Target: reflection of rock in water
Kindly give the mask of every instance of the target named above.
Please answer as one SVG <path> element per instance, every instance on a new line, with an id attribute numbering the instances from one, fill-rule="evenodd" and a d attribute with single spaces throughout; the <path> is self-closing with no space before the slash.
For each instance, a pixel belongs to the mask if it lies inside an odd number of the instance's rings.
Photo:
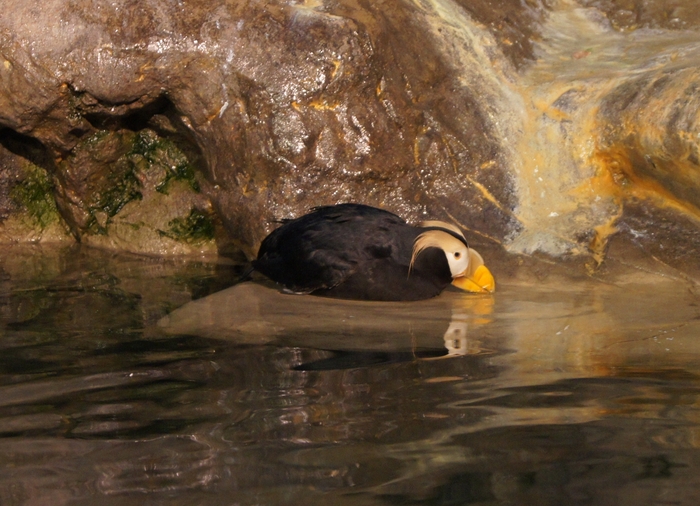
<path id="1" fill-rule="evenodd" d="M 158 325 L 169 334 L 189 334 L 212 338 L 234 340 L 241 343 L 258 343 L 275 342 L 280 344 L 338 350 L 405 350 L 434 349 L 443 347 L 461 349 L 454 354 L 475 350 L 474 346 L 464 345 L 470 326 L 483 324 L 493 306 L 492 296 L 449 292 L 430 300 L 404 303 L 387 302 L 344 301 L 311 296 L 284 295 L 275 289 L 255 283 L 243 283 L 183 306 L 161 320 Z M 454 344 L 454 328 L 459 330 L 458 345 Z"/>
<path id="2" fill-rule="evenodd" d="M 170 304 L 189 299 L 182 290 L 186 272 L 152 259 L 128 257 L 126 264 L 88 249 L 97 256 L 89 263 L 74 251 L 61 260 L 22 254 L 2 256 L 0 322 L 3 326 L 0 397 L 0 463 L 0 504 L 131 503 L 208 504 L 235 501 L 245 504 L 385 504 L 572 504 L 572 490 L 587 504 L 608 504 L 613 496 L 665 498 L 676 504 L 696 504 L 700 463 L 698 459 L 700 327 L 697 290 L 684 280 L 638 272 L 605 284 L 592 279 L 501 277 L 500 291 L 487 299 L 448 292 L 431 303 L 342 305 L 340 314 L 317 298 L 285 296 L 263 286 L 240 286 L 173 312 L 162 324 L 229 340 L 166 335 L 144 328 Z M 452 336 L 466 356 L 427 361 Z M 372 308 L 379 308 L 385 320 L 371 323 Z M 420 347 L 412 348 L 411 328 L 418 331 Z M 273 345 L 237 345 L 258 339 Z M 30 272 L 40 290 L 22 277 Z M 200 276 L 209 279 L 213 271 L 200 269 Z"/>
<path id="3" fill-rule="evenodd" d="M 684 350 L 692 354 L 697 347 L 693 338 L 698 315 L 696 287 L 687 281 L 670 278 L 667 271 L 656 273 L 620 268 L 608 276 L 615 282 L 604 282 L 591 278 L 571 280 L 563 269 L 549 278 L 536 278 L 528 271 L 500 278 L 502 288 L 494 295 L 465 294 L 449 291 L 434 299 L 408 303 L 387 303 L 331 300 L 317 297 L 285 295 L 270 287 L 254 283 L 244 283 L 190 303 L 174 311 L 159 322 L 159 328 L 169 334 L 188 334 L 243 343 L 273 343 L 327 350 L 400 352 L 405 351 L 447 349 L 449 356 L 481 354 L 500 347 L 515 350 L 501 378 L 527 376 L 531 382 L 537 375 L 545 382 L 592 372 L 604 376 L 626 367 L 644 367 L 668 352 Z M 670 353 L 669 358 L 682 361 L 683 355 Z"/>
<path id="4" fill-rule="evenodd" d="M 407 351 L 332 351 L 330 357 L 324 358 L 302 363 L 293 369 L 297 371 L 321 371 L 351 369 L 357 369 L 381 365 L 385 366 L 391 364 L 423 359 L 442 358 L 450 355 L 445 355 L 445 350 L 435 349 L 415 349 Z"/>

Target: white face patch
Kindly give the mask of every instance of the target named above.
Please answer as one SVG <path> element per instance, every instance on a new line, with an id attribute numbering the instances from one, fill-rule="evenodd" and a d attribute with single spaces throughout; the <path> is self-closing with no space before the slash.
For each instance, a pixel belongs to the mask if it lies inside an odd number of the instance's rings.
<path id="1" fill-rule="evenodd" d="M 457 277 L 465 274 L 469 267 L 471 256 L 466 245 L 462 242 L 448 233 L 438 230 L 429 230 L 418 236 L 414 244 L 410 266 L 412 266 L 417 256 L 425 249 L 430 247 L 434 247 L 442 249 L 446 256 L 452 277 Z"/>
<path id="2" fill-rule="evenodd" d="M 469 250 L 464 244 L 459 241 L 454 241 L 460 245 L 447 250 L 443 248 L 450 268 L 451 274 L 453 278 L 465 274 L 468 269 L 470 261 Z"/>

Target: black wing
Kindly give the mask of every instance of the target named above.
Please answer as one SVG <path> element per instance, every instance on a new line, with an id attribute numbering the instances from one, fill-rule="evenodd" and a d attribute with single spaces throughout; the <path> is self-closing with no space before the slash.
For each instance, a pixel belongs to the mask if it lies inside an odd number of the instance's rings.
<path id="1" fill-rule="evenodd" d="M 286 223 L 271 233 L 262 243 L 254 267 L 269 278 L 296 292 L 307 292 L 335 287 L 355 273 L 362 270 L 372 259 L 394 257 L 400 254 L 404 242 L 411 244 L 415 233 L 401 218 L 389 212 L 355 203 L 315 208 L 311 213 Z M 397 244 L 397 238 L 402 244 Z"/>

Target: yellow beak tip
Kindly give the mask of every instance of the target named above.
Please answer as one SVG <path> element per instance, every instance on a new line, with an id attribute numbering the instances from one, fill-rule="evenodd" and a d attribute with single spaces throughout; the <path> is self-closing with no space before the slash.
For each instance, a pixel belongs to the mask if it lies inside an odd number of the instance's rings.
<path id="1" fill-rule="evenodd" d="M 457 287 L 463 290 L 476 293 L 489 293 L 495 291 L 495 281 L 493 276 L 489 270 L 484 265 L 480 265 L 475 271 L 471 277 L 466 277 L 466 276 L 454 278 L 452 284 Z"/>

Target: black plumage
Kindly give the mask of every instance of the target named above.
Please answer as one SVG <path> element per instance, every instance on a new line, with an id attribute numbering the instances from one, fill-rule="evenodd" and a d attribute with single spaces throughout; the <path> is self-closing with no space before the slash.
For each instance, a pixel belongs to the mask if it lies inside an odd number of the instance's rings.
<path id="1" fill-rule="evenodd" d="M 264 239 L 253 267 L 259 272 L 293 292 L 349 299 L 378 300 L 418 300 L 437 296 L 453 279 L 444 251 L 435 247 L 428 247 L 417 256 L 409 271 L 415 240 L 427 229 L 409 225 L 397 215 L 380 209 L 358 204 L 342 204 L 316 208 L 309 214 L 287 221 Z"/>

